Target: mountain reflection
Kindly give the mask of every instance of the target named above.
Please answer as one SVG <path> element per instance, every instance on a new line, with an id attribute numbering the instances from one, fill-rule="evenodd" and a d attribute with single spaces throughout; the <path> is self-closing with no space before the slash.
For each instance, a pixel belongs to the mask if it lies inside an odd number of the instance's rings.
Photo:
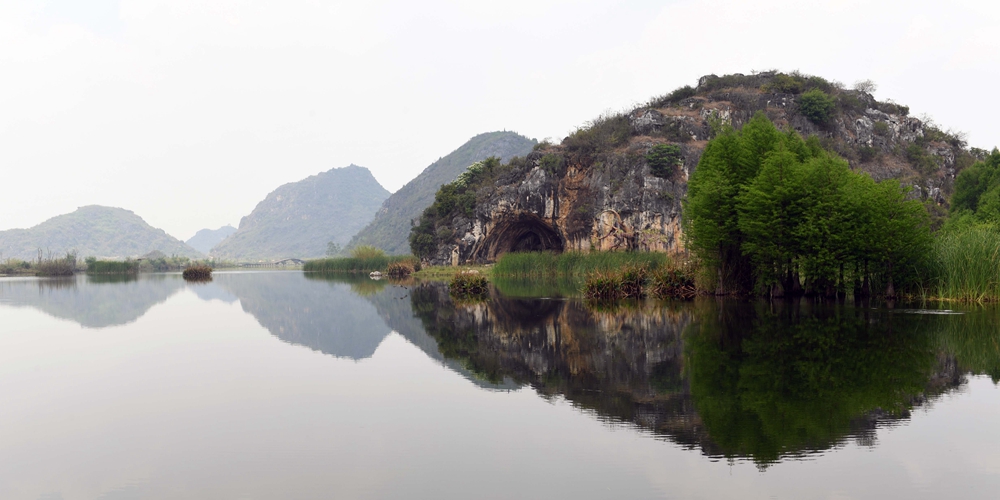
<path id="1" fill-rule="evenodd" d="M 442 286 L 424 285 L 411 289 L 412 308 L 444 355 L 457 360 L 482 379 L 493 381 L 508 379 L 529 386 L 545 397 L 558 395 L 610 422 L 624 422 L 711 456 L 753 460 L 761 467 L 782 459 L 830 449 L 852 439 L 862 445 L 875 445 L 875 428 L 908 418 L 912 409 L 963 383 L 967 372 L 996 374 L 1000 358 L 995 341 L 995 314 L 983 311 L 957 316 L 928 315 L 846 306 L 772 305 L 704 300 L 683 304 L 640 303 L 600 308 L 577 301 L 511 299 L 495 296 L 481 303 L 455 304 Z"/>
<path id="2" fill-rule="evenodd" d="M 136 276 L 94 276 L 80 275 L 65 278 L 19 279 L 0 280 L 0 303 L 34 308 L 57 318 L 70 320 L 88 328 L 102 328 L 134 322 L 154 306 L 165 301 L 185 286 L 179 275 L 143 275 Z"/>

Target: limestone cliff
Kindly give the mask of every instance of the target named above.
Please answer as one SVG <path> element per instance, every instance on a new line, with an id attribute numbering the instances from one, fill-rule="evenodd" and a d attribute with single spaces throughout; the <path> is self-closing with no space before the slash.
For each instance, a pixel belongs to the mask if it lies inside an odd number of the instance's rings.
<path id="1" fill-rule="evenodd" d="M 863 84 L 852 90 L 817 77 L 770 72 L 752 75 L 704 76 L 696 88 L 684 87 L 626 113 L 600 117 L 555 145 L 541 144 L 531 153 L 502 165 L 477 165 L 462 184 L 462 179 L 438 193 L 438 200 L 426 211 L 410 238 L 414 252 L 430 263 L 491 262 L 505 252 L 519 250 L 634 250 L 682 252 L 681 205 L 688 179 L 709 139 L 724 126 L 739 128 L 760 111 L 780 127 L 819 137 L 824 145 L 847 159 L 855 170 L 866 172 L 877 180 L 894 178 L 913 188 L 911 195 L 925 200 L 932 215 L 944 212 L 956 173 L 973 162 L 980 150 L 968 150 L 962 138 L 909 115 L 906 106 L 876 101 Z M 676 167 L 652 172 L 649 151 L 663 143 L 676 146 Z M 819 110 L 812 101 L 819 94 Z"/>

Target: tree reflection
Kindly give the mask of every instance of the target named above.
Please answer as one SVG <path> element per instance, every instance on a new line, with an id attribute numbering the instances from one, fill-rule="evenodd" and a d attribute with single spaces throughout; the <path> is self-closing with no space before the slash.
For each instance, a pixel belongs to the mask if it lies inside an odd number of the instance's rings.
<path id="1" fill-rule="evenodd" d="M 753 460 L 761 467 L 786 458 L 834 448 L 852 439 L 864 445 L 874 445 L 876 427 L 906 420 L 914 407 L 963 383 L 967 368 L 995 374 L 999 355 L 981 345 L 987 337 L 995 340 L 996 334 L 958 335 L 956 329 L 971 323 L 988 326 L 993 318 L 913 314 L 906 310 L 893 311 L 837 305 L 745 303 L 701 300 L 693 304 L 666 304 L 649 301 L 613 307 L 560 300 L 509 299 L 496 294 L 480 304 L 454 304 L 443 287 L 424 285 L 411 288 L 412 309 L 442 353 L 484 380 L 528 385 L 544 397 L 561 397 L 609 422 L 624 422 L 713 456 Z"/>

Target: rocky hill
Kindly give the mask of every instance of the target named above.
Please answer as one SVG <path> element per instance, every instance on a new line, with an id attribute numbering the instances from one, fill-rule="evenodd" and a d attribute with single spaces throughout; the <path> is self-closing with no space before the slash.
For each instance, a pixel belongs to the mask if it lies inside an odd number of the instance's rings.
<path id="1" fill-rule="evenodd" d="M 222 241 L 227 237 L 238 230 L 230 225 L 227 225 L 214 230 L 206 228 L 198 231 L 195 235 L 186 241 L 185 243 L 203 253 L 208 254 L 213 247 Z"/>
<path id="2" fill-rule="evenodd" d="M 877 180 L 894 178 L 913 188 L 910 195 L 923 199 L 932 215 L 940 218 L 945 212 L 956 174 L 986 152 L 967 148 L 960 134 L 944 132 L 932 124 L 910 116 L 906 106 L 874 100 L 871 82 L 863 82 L 850 89 L 819 77 L 771 72 L 750 75 L 704 76 L 695 87 L 683 87 L 625 113 L 605 115 L 580 128 L 557 145 L 544 144 L 526 157 L 500 165 L 479 165 L 438 193 L 434 204 L 424 212 L 411 237 L 414 253 L 433 263 L 488 262 L 511 250 L 607 250 L 624 249 L 681 252 L 681 202 L 686 192 L 688 175 L 695 169 L 708 140 L 727 125 L 738 129 L 758 112 L 763 113 L 778 126 L 805 136 L 817 135 L 823 146 L 846 158 L 854 170 L 866 172 Z"/>
<path id="3" fill-rule="evenodd" d="M 3 258 L 17 258 L 26 260 L 37 258 L 39 248 L 45 257 L 63 255 L 74 250 L 80 258 L 91 256 L 106 258 L 138 257 L 153 251 L 159 251 L 165 254 L 197 258 L 205 257 L 200 252 L 164 232 L 147 224 L 141 217 L 125 209 L 93 205 L 82 207 L 71 213 L 57 216 L 29 229 L 13 229 L 0 232 L 0 250 Z"/>
<path id="4" fill-rule="evenodd" d="M 294 257 L 303 258 L 324 256 L 329 241 L 344 246 L 355 233 L 370 222 L 376 211 L 389 194 L 376 180 L 368 169 L 353 165 L 310 176 L 304 180 L 280 186 L 257 205 L 251 214 L 242 218 L 238 230 L 213 248 L 211 257 L 228 260 L 252 260 Z"/>
<path id="5" fill-rule="evenodd" d="M 494 155 L 508 162 L 512 157 L 528 155 L 537 142 L 510 131 L 479 134 L 451 153 L 428 166 L 415 178 L 385 200 L 372 222 L 358 233 L 349 243 L 349 247 L 360 245 L 374 245 L 391 254 L 405 254 L 411 252 L 407 240 L 412 224 L 433 201 L 435 194 L 440 186 L 454 181 L 469 165 Z"/>

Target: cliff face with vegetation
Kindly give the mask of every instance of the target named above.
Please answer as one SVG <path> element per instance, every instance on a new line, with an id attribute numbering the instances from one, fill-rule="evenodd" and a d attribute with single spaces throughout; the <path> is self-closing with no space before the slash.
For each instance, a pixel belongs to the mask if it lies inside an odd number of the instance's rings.
<path id="1" fill-rule="evenodd" d="M 344 246 L 359 229 L 369 223 L 381 204 L 389 195 L 366 168 L 352 165 L 311 176 L 303 180 L 280 186 L 257 205 L 251 214 L 242 218 L 238 230 L 213 248 L 211 257 L 228 260 L 249 260 L 287 258 L 303 258 L 324 256 L 329 241 Z"/>
<path id="2" fill-rule="evenodd" d="M 405 254 L 410 252 L 407 241 L 413 221 L 418 219 L 422 211 L 433 203 L 435 194 L 441 185 L 452 182 L 471 164 L 495 155 L 507 161 L 516 156 L 523 156 L 531 151 L 536 142 L 513 132 L 504 131 L 479 134 L 451 153 L 431 164 L 416 177 L 386 199 L 370 224 L 355 235 L 348 246 L 371 245 L 381 248 L 390 254 Z"/>
<path id="3" fill-rule="evenodd" d="M 728 125 L 738 129 L 760 111 L 780 128 L 819 138 L 823 147 L 847 159 L 853 170 L 867 173 L 876 180 L 895 179 L 912 188 L 910 196 L 923 200 L 934 218 L 944 216 L 956 174 L 986 152 L 967 148 L 960 134 L 944 132 L 931 123 L 909 116 L 908 107 L 874 100 L 872 85 L 866 82 L 849 89 L 818 77 L 770 72 L 752 75 L 704 76 L 695 87 L 683 87 L 628 112 L 602 116 L 565 138 L 560 145 L 542 144 L 524 158 L 480 164 L 440 192 L 411 235 L 413 252 L 433 263 L 490 262 L 503 253 L 516 250 L 637 250 L 683 252 L 681 233 L 681 201 L 686 192 L 688 177 L 697 166 L 707 141 Z"/>
<path id="4" fill-rule="evenodd" d="M 59 257 L 74 251 L 78 257 L 124 258 L 141 256 L 153 251 L 159 251 L 164 254 L 195 258 L 204 257 L 200 252 L 164 232 L 147 224 L 143 219 L 131 211 L 119 208 L 92 205 L 82 207 L 71 213 L 57 216 L 29 229 L 13 229 L 0 232 L 0 253 L 3 259 L 12 258 L 27 260 L 37 258 L 39 249 L 43 252 L 43 257 Z"/>

